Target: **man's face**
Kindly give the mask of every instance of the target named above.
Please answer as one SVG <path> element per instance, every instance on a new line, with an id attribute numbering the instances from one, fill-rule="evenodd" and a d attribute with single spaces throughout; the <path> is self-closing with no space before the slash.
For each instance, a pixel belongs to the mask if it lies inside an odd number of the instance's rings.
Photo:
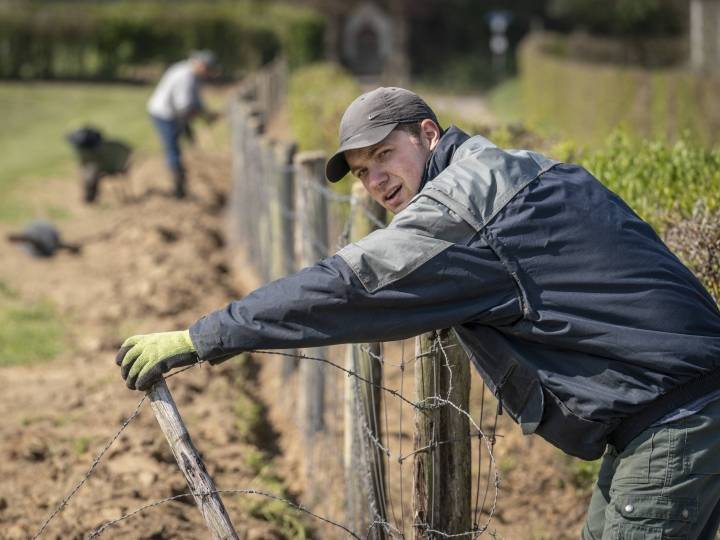
<path id="1" fill-rule="evenodd" d="M 344 155 L 353 175 L 360 180 L 373 199 L 388 210 L 396 214 L 405 208 L 411 199 L 419 190 L 427 157 L 435 143 L 424 136 L 416 137 L 403 130 L 395 129 L 381 142 L 372 146 L 360 149 L 346 151 Z"/>
<path id="2" fill-rule="evenodd" d="M 205 80 L 209 79 L 210 77 L 211 70 L 208 64 L 202 61 L 197 60 L 193 62 L 193 71 L 200 79 Z"/>

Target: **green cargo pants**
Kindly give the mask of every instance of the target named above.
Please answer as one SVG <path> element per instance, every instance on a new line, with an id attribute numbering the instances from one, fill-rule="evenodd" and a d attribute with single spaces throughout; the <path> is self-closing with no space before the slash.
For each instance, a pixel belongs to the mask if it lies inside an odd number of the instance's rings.
<path id="1" fill-rule="evenodd" d="M 582 540 L 680 540 L 714 540 L 720 521 L 720 401 L 715 401 L 693 415 L 662 425 L 648 428 L 632 441 L 621 454 L 610 445 L 602 463 L 597 483 L 594 489 L 582 535 Z"/>

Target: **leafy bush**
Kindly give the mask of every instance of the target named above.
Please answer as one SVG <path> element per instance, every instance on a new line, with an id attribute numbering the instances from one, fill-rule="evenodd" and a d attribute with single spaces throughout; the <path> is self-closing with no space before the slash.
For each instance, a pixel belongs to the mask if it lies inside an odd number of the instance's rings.
<path id="1" fill-rule="evenodd" d="M 255 68 L 284 50 L 294 66 L 318 57 L 322 49 L 323 22 L 321 17 L 308 10 L 284 5 L 264 5 L 248 0 L 241 2 L 216 2 L 146 3 L 132 0 L 111 3 L 71 2 L 44 3 L 36 1 L 0 5 L 0 77 L 14 78 L 59 77 L 94 77 L 111 78 L 126 75 L 129 68 L 153 64 L 165 64 L 184 58 L 191 49 L 210 48 L 216 52 L 221 64 L 228 74 Z"/>
<path id="2" fill-rule="evenodd" d="M 597 0 L 551 0 L 548 11 L 550 15 L 562 20 L 571 21 L 574 26 L 578 25 L 586 27 L 589 31 L 600 34 L 623 35 L 675 35 L 681 32 L 685 6 L 677 0 L 605 0 L 599 8 Z"/>
<path id="3" fill-rule="evenodd" d="M 289 119 L 293 136 L 298 142 L 300 150 L 322 150 L 328 153 L 332 152 L 337 148 L 339 123 L 345 109 L 361 92 L 359 85 L 348 73 L 333 63 L 319 63 L 297 70 L 291 77 L 289 87 Z"/>
<path id="4" fill-rule="evenodd" d="M 675 219 L 691 218 L 698 202 L 712 211 L 720 207 L 720 149 L 710 150 L 694 142 L 686 133 L 677 142 L 671 143 L 661 139 L 649 140 L 635 140 L 621 130 L 611 135 L 605 144 L 596 149 L 578 153 L 578 160 L 611 189 L 619 194 L 645 219 L 653 224 L 658 230 L 663 231 L 668 223 Z"/>
<path id="5" fill-rule="evenodd" d="M 674 144 L 662 139 L 648 140 L 634 139 L 625 132 L 617 131 L 610 136 L 604 145 L 590 150 L 580 148 L 568 141 L 558 143 L 548 153 L 558 160 L 576 162 L 584 166 L 609 188 L 621 196 L 641 217 L 652 225 L 668 245 L 690 268 L 714 297 L 716 301 L 720 300 L 720 188 L 720 148 L 708 149 L 696 143 L 686 133 Z"/>
<path id="6" fill-rule="evenodd" d="M 667 136 L 673 138 L 687 129 L 706 144 L 717 143 L 720 124 L 720 108 L 715 105 L 720 84 L 720 75 L 713 73 L 697 73 L 683 68 L 665 69 L 648 69 L 567 59 L 562 53 L 570 45 L 570 38 L 554 34 L 536 34 L 527 38 L 522 45 L 519 59 L 523 116 L 531 127 L 544 133 L 559 133 L 583 144 L 600 143 L 615 129 L 623 123 L 632 134 L 647 137 Z"/>
<path id="7" fill-rule="evenodd" d="M 610 189 L 620 195 L 640 216 L 651 224 L 676 255 L 680 256 L 718 302 L 720 298 L 720 148 L 706 149 L 685 132 L 676 143 L 661 139 L 645 140 L 634 138 L 625 131 L 617 130 L 602 144 L 595 147 L 581 147 L 572 141 L 566 140 L 554 142 L 538 135 L 520 125 L 507 125 L 493 130 L 482 126 L 466 124 L 462 126 L 472 133 L 482 133 L 503 148 L 527 148 L 542 152 L 561 161 L 579 163 L 589 170 Z"/>

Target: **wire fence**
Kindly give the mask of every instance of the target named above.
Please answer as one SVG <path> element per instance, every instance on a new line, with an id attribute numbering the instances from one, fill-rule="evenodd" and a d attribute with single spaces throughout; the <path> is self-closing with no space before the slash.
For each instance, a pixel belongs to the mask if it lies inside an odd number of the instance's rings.
<path id="1" fill-rule="evenodd" d="M 447 537 L 475 537 L 489 530 L 499 491 L 499 477 L 493 457 L 497 408 L 488 415 L 484 387 L 477 421 L 469 411 L 469 361 L 450 330 L 439 330 L 410 342 L 360 345 L 284 352 L 283 378 L 287 388 L 298 388 L 289 408 L 299 412 L 296 419 L 303 448 L 306 483 L 303 500 L 312 508 L 345 513 L 342 520 L 354 530 L 367 530 L 372 538 Z M 377 228 L 384 228 L 388 218 L 357 183 L 348 195 L 330 188 L 324 177 L 325 155 L 319 151 L 296 153 L 296 143 L 267 136 L 264 127 L 286 93 L 278 90 L 272 95 L 277 102 L 263 95 L 263 87 L 281 88 L 287 77 L 281 62 L 266 70 L 258 80 L 248 79 L 232 104 L 233 185 L 229 218 L 230 249 L 240 253 L 244 272 L 249 264 L 264 283 L 314 263 Z M 347 482 L 342 509 L 326 504 L 328 489 L 341 478 Z M 329 455 L 342 462 L 331 467 Z M 325 475 L 318 475 L 319 459 Z"/>
<path id="2" fill-rule="evenodd" d="M 282 388 L 297 388 L 297 393 L 283 392 L 288 424 L 296 423 L 301 448 L 304 485 L 300 503 L 257 489 L 221 489 L 202 494 L 254 495 L 279 500 L 317 520 L 318 537 L 372 539 L 447 538 L 475 538 L 484 534 L 495 536 L 491 528 L 500 490 L 500 478 L 493 453 L 499 409 L 492 403 L 484 386 L 476 394 L 481 397 L 474 414 L 470 410 L 469 361 L 450 330 L 443 329 L 400 342 L 376 343 L 282 351 L 252 351 L 254 355 L 280 358 Z M 324 155 L 319 152 L 296 153 L 295 143 L 272 140 L 264 134 L 264 119 L 279 106 L 286 77 L 284 64 L 279 62 L 250 79 L 240 88 L 231 108 L 233 163 L 233 182 L 228 219 L 229 249 L 242 254 L 241 260 L 264 281 L 276 279 L 312 263 L 387 223 L 382 209 L 370 200 L 360 185 L 354 185 L 349 196 L 327 188 L 324 177 Z M 145 397 L 93 460 L 88 470 L 47 517 L 31 539 L 39 538 L 95 471 L 108 450 L 139 413 Z M 184 493 L 142 505 L 96 527 L 85 538 L 95 538 L 133 516 L 197 494 Z"/>

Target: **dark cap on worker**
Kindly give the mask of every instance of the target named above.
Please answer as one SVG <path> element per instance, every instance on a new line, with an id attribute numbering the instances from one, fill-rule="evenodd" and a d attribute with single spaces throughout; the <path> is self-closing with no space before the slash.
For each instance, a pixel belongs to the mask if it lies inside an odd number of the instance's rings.
<path id="1" fill-rule="evenodd" d="M 438 123 L 435 113 L 420 96 L 406 89 L 395 87 L 379 87 L 356 98 L 347 108 L 341 120 L 339 130 L 340 147 L 326 163 L 326 176 L 329 181 L 336 182 L 341 179 L 350 171 L 344 155 L 344 151 L 371 146 L 380 142 L 392 132 L 399 124 L 417 122 L 426 119 L 430 119 Z"/>

